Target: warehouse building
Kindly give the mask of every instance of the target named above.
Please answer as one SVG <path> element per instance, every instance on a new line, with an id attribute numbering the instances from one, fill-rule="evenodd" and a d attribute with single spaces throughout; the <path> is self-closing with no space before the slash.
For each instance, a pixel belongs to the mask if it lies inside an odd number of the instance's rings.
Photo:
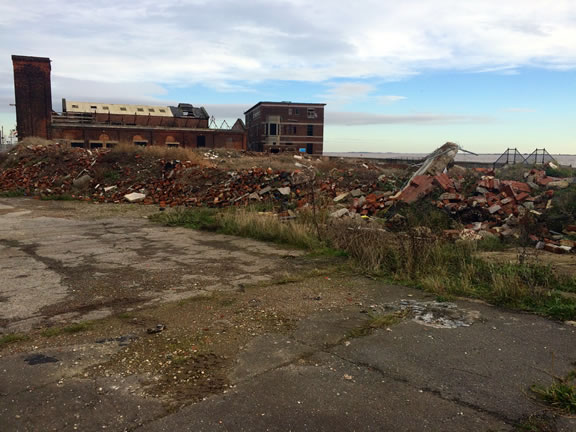
<path id="1" fill-rule="evenodd" d="M 140 146 L 161 145 L 192 148 L 228 148 L 242 150 L 247 148 L 246 131 L 243 121 L 239 119 L 230 129 L 220 129 L 210 128 L 210 117 L 204 108 L 181 103 L 177 106 L 158 106 L 69 101 L 63 99 L 61 113 L 52 110 L 51 79 L 51 66 L 49 58 L 18 56 L 12 56 L 13 65 L 18 136 L 20 140 L 30 136 L 35 136 L 67 143 L 74 147 L 94 148 L 111 147 L 120 142 L 130 142 Z"/>

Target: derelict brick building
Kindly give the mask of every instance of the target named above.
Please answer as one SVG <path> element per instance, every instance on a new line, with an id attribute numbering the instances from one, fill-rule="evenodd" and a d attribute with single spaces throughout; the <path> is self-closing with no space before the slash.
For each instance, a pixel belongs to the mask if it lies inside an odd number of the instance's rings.
<path id="1" fill-rule="evenodd" d="M 248 149 L 254 151 L 264 151 L 273 153 L 286 152 L 305 152 L 311 154 L 322 154 L 323 150 L 324 115 L 324 103 L 264 102 L 260 102 L 245 112 L 246 126 L 248 133 Z"/>
<path id="2" fill-rule="evenodd" d="M 14 76 L 18 136 L 20 140 L 30 136 L 35 136 L 67 143 L 74 147 L 96 148 L 103 147 L 111 147 L 120 142 L 131 142 L 138 145 L 163 145 L 194 148 L 200 147 L 246 149 L 246 132 L 242 120 L 238 120 L 231 129 L 213 129 L 209 127 L 210 117 L 204 108 L 195 107 L 189 104 L 180 104 L 176 107 L 83 102 L 62 101 L 62 113 L 52 111 L 51 86 L 51 67 L 49 58 L 18 56 L 12 56 Z"/>

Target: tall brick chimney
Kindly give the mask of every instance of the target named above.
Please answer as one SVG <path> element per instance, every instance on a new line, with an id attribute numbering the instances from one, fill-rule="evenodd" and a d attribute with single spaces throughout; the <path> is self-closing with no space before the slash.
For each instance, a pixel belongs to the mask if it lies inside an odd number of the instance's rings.
<path id="1" fill-rule="evenodd" d="M 52 138 L 50 128 L 52 111 L 51 90 L 51 66 L 49 58 L 21 56 L 12 55 L 14 78 L 18 140 L 31 136 L 36 136 L 48 139 Z"/>

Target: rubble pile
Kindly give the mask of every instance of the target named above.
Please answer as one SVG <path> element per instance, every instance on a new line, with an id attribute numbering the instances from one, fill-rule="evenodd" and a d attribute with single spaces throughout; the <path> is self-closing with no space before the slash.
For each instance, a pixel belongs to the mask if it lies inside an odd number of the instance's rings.
<path id="1" fill-rule="evenodd" d="M 296 155 L 292 170 L 255 167 L 248 169 L 231 169 L 231 165 L 212 163 L 219 155 L 205 151 L 204 158 L 208 163 L 200 164 L 196 161 L 165 160 L 137 153 L 111 153 L 108 149 L 89 150 L 68 148 L 57 145 L 16 147 L 0 169 L 0 191 L 17 191 L 30 196 L 48 196 L 68 195 L 72 198 L 101 202 L 126 202 L 158 205 L 162 208 L 170 206 L 200 206 L 219 207 L 242 206 L 263 201 L 276 203 L 283 217 L 289 211 L 309 206 L 312 201 L 328 208 L 331 217 L 369 219 L 375 217 L 392 220 L 401 207 L 426 200 L 462 224 L 462 229 L 444 231 L 447 237 L 473 240 L 489 237 L 518 237 L 522 218 L 527 214 L 538 218 L 552 208 L 556 191 L 570 187 L 574 179 L 547 176 L 545 170 L 528 168 L 522 181 L 498 179 L 493 170 L 480 168 L 470 169 L 454 166 L 448 170 L 458 149 L 455 144 L 447 143 L 434 152 L 409 179 L 393 174 L 374 163 L 337 164 L 319 169 L 319 161 Z M 568 238 L 576 232 L 573 225 L 568 225 L 561 234 L 543 229 L 541 235 L 532 235 L 532 239 L 539 248 L 560 253 L 576 250 L 576 244 Z"/>

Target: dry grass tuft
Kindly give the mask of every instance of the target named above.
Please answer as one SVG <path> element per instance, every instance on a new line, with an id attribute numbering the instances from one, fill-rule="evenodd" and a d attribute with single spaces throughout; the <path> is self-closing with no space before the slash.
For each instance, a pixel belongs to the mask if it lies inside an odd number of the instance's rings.
<path id="1" fill-rule="evenodd" d="M 161 145 L 155 146 L 140 147 L 128 142 L 121 142 L 112 149 L 112 153 L 133 154 L 138 154 L 145 157 L 147 156 L 151 158 L 171 160 L 189 161 L 198 165 L 205 167 L 210 167 L 214 165 L 209 160 L 205 159 L 201 152 L 195 149 L 176 147 L 169 147 Z"/>
<path id="2" fill-rule="evenodd" d="M 55 144 L 54 141 L 48 140 L 38 137 L 28 137 L 18 142 L 17 147 L 36 146 L 46 146 L 50 145 Z"/>

